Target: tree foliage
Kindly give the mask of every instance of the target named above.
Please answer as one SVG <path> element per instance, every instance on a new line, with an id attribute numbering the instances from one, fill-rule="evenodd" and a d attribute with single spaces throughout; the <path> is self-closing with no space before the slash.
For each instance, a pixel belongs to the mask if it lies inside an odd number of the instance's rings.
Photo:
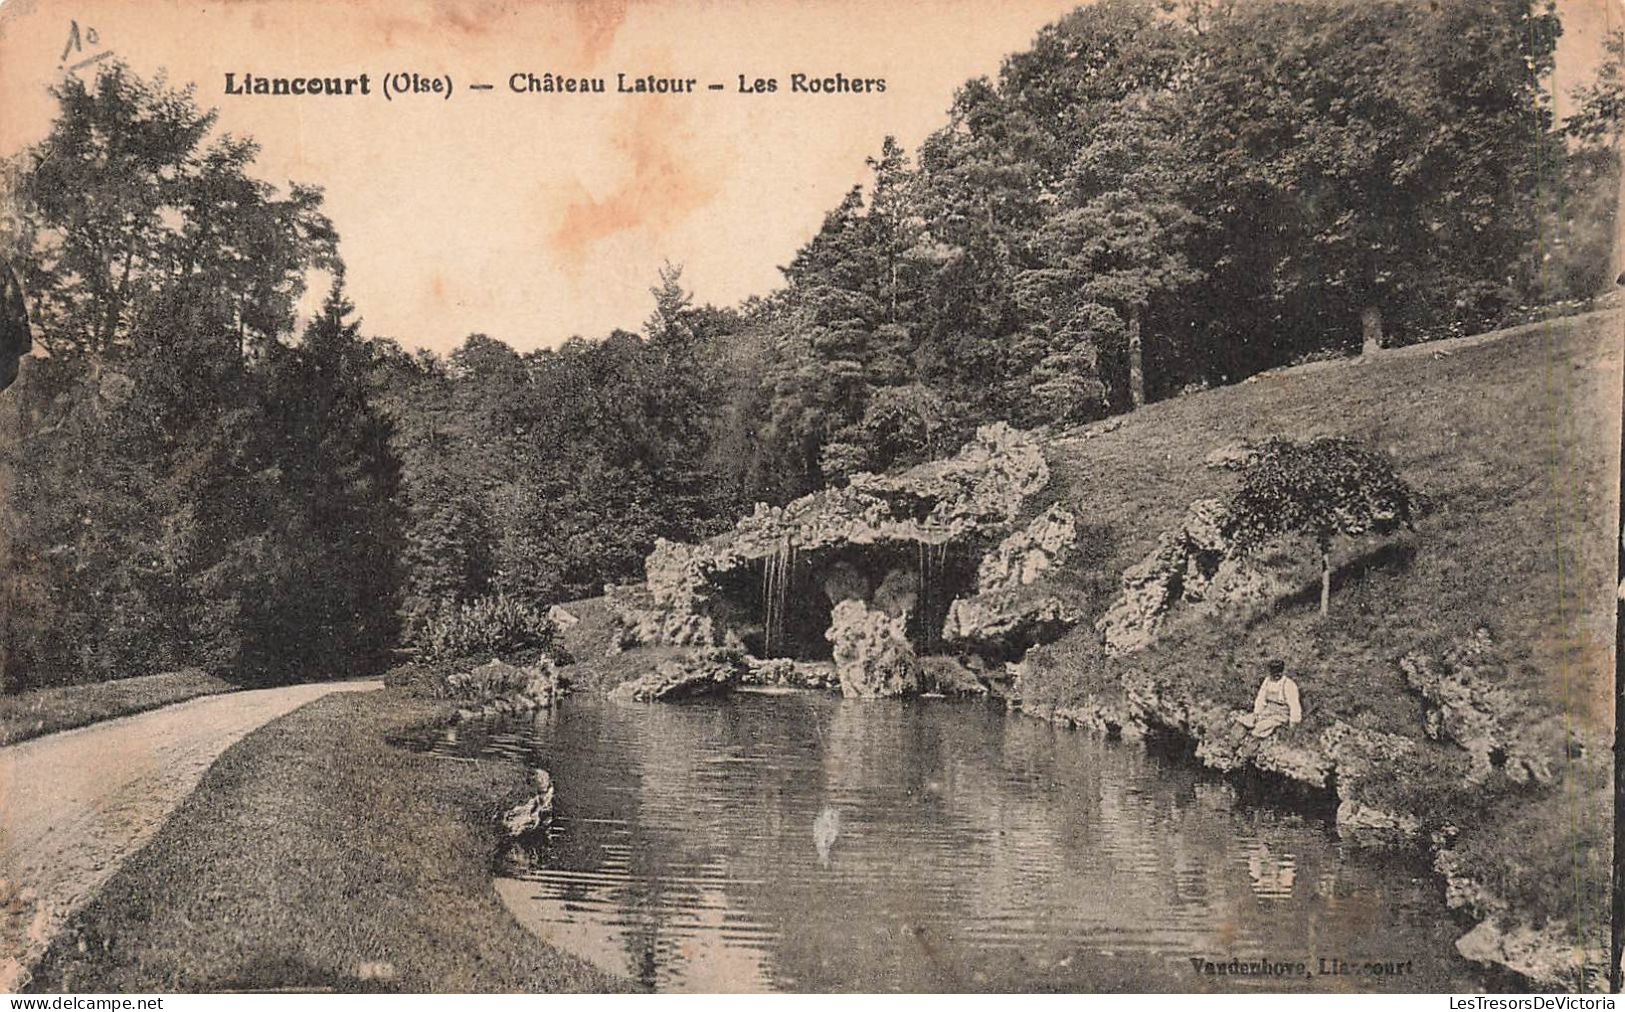
<path id="1" fill-rule="evenodd" d="M 1324 437 L 1301 443 L 1274 438 L 1259 448 L 1243 470 L 1240 484 L 1229 502 L 1229 533 L 1242 550 L 1253 549 L 1289 535 L 1310 538 L 1318 549 L 1322 570 L 1322 614 L 1329 609 L 1329 554 L 1336 538 L 1390 533 L 1401 528 L 1410 528 L 1425 504 L 1422 496 L 1399 476 L 1388 456 L 1343 437 Z"/>
<path id="2" fill-rule="evenodd" d="M 338 289 L 302 343 L 292 337 L 295 303 L 310 270 L 337 267 L 336 236 L 321 211 L 320 191 L 295 185 L 285 195 L 249 174 L 255 148 L 249 141 L 210 136 L 214 114 L 198 110 L 191 95 L 110 64 L 89 85 L 69 76 L 56 90 L 60 112 L 47 138 L 11 166 L 18 197 L 5 247 L 20 251 L 44 357 L 27 361 L 15 387 L 15 426 L 0 439 L 10 476 L 3 511 L 7 600 L 0 640 L 6 687 L 112 678 L 192 665 L 246 681 L 289 680 L 377 670 L 395 641 L 393 466 L 384 433 L 367 402 L 371 360 Z"/>

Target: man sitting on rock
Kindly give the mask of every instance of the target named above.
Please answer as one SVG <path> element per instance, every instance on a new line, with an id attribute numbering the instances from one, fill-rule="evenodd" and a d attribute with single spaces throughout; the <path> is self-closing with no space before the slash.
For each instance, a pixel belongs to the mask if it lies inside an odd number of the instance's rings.
<path id="1" fill-rule="evenodd" d="M 1302 712 L 1298 687 L 1294 680 L 1285 676 L 1285 662 L 1272 658 L 1267 662 L 1265 677 L 1257 693 L 1251 713 L 1235 715 L 1236 722 L 1249 729 L 1253 737 L 1261 739 L 1269 737 L 1282 726 L 1295 726 L 1301 722 Z"/>

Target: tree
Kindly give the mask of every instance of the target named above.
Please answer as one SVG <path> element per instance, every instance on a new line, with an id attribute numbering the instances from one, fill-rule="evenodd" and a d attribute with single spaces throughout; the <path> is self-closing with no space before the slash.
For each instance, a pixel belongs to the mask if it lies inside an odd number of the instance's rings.
<path id="1" fill-rule="evenodd" d="M 390 446 L 390 422 L 371 402 L 373 358 L 345 292 L 343 271 L 338 271 L 318 316 L 305 329 L 302 342 L 292 348 L 277 346 L 270 361 L 270 395 L 267 410 L 276 442 L 271 449 L 295 508 L 294 524 L 306 535 L 289 547 L 298 580 L 297 593 L 284 602 L 278 623 L 305 665 L 323 658 L 341 658 L 353 670 L 376 673 L 386 668 L 389 652 L 397 642 L 402 590 L 399 562 L 405 543 L 399 497 L 399 463 Z"/>
<path id="2" fill-rule="evenodd" d="M 16 188 L 0 247 L 15 255 L 31 300 L 36 337 L 49 356 L 25 361 L 13 392 L 19 408 L 5 497 L 5 570 L 13 575 L 3 627 L 6 686 L 82 681 L 195 665 L 245 680 L 304 675 L 281 664 L 276 649 L 302 640 L 275 635 L 285 607 L 307 589 L 292 564 L 314 538 L 289 487 L 268 418 L 265 362 L 288 334 L 307 270 L 336 263 L 336 239 L 315 188 L 292 186 L 285 196 L 250 175 L 255 148 L 247 139 L 209 138 L 214 113 L 198 110 L 191 92 L 140 79 L 118 64 L 107 64 L 89 85 L 69 75 L 55 90 L 60 112 L 45 139 L 6 166 Z"/>
<path id="3" fill-rule="evenodd" d="M 821 462 L 822 448 L 840 429 L 860 419 L 870 385 L 898 378 L 895 357 L 885 356 L 883 362 L 872 362 L 877 352 L 874 336 L 885 315 L 877 285 L 883 271 L 866 231 L 861 188 L 853 187 L 836 209 L 827 214 L 821 229 L 783 271 L 790 285 L 775 321 L 774 356 L 766 380 L 773 392 L 769 436 L 797 468 L 802 492 L 824 483 Z"/>
<path id="4" fill-rule="evenodd" d="M 1331 548 L 1335 539 L 1411 528 L 1426 500 L 1398 475 L 1389 457 L 1343 437 L 1324 437 L 1300 443 L 1275 438 L 1264 444 L 1243 470 L 1241 484 L 1230 500 L 1230 534 L 1240 549 L 1251 550 L 1286 535 L 1309 537 L 1318 549 L 1321 573 L 1320 612 L 1324 616 L 1329 613 Z"/>
<path id="5" fill-rule="evenodd" d="M 289 327 L 308 267 L 333 265 L 338 237 L 321 209 L 321 190 L 293 184 L 285 196 L 247 173 L 259 149 L 252 141 L 225 135 L 206 145 L 216 114 L 196 107 L 192 88 L 170 89 L 163 80 L 143 81 L 117 62 L 101 66 L 92 87 L 71 74 L 52 90 L 61 109 L 46 138 L 22 157 L 18 187 L 22 213 L 20 244 L 41 343 L 52 353 L 101 356 L 126 343 L 140 313 L 149 312 L 164 290 L 181 284 L 220 301 L 240 344 L 269 340 Z"/>
<path id="6" fill-rule="evenodd" d="M 1395 332 L 1414 336 L 1445 323 L 1487 323 L 1509 302 L 1511 277 L 1537 223 L 1530 198 L 1558 152 L 1540 82 L 1550 69 L 1559 25 L 1549 6 L 1530 0 L 1440 0 L 1427 5 L 1381 2 L 1351 6 L 1296 3 L 1238 6 L 1203 34 L 1180 104 L 1194 162 L 1204 171 L 1195 211 L 1219 226 L 1214 232 L 1215 303 L 1233 305 L 1255 290 L 1265 318 L 1241 321 L 1241 337 L 1250 329 L 1263 338 L 1331 334 L 1340 343 L 1385 344 Z M 1265 354 L 1306 350 L 1277 339 Z"/>
<path id="7" fill-rule="evenodd" d="M 692 293 L 682 287 L 682 265 L 674 265 L 667 259 L 658 271 L 658 284 L 648 290 L 655 300 L 655 308 L 645 323 L 644 332 L 647 338 L 656 345 L 670 348 L 691 350 L 696 335 L 687 318 L 693 309 Z"/>
<path id="8" fill-rule="evenodd" d="M 1170 108 L 1151 94 L 1135 94 L 1118 103 L 1118 112 L 1099 126 L 1079 150 L 1069 169 L 1056 207 L 1037 231 L 1033 255 L 1038 264 L 1017 277 L 1018 298 L 1060 342 L 1040 364 L 1046 372 L 1057 371 L 1053 356 L 1085 357 L 1112 402 L 1135 409 L 1146 400 L 1142 325 L 1154 301 L 1171 296 L 1203 276 L 1186 255 L 1187 237 L 1199 223 L 1182 198 L 1191 174 Z M 1101 356 L 1109 355 L 1120 368 L 1100 370 Z M 1102 308 L 1119 315 L 1121 323 L 1105 318 Z"/>

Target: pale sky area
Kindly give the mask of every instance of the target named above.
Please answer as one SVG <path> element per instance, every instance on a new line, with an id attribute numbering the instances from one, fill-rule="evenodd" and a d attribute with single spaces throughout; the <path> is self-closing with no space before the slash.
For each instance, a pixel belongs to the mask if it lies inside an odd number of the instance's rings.
<path id="1" fill-rule="evenodd" d="M 219 130 L 253 136 L 263 146 L 255 173 L 281 186 L 290 180 L 323 185 L 366 332 L 445 352 L 478 330 L 525 350 L 639 325 L 653 303 L 647 292 L 664 258 L 681 264 L 698 301 L 725 305 L 777 288 L 784 265 L 849 186 L 867 178 L 864 160 L 892 132 L 911 150 L 944 119 L 955 88 L 969 77 L 995 74 L 1004 55 L 1025 47 L 1040 27 L 1077 5 L 1076 0 L 552 0 L 546 2 L 241 0 L 214 4 L 121 0 L 0 0 L 0 153 L 9 154 L 45 135 L 55 108 L 45 89 L 74 63 L 108 51 L 144 75 L 166 70 L 171 83 L 196 82 L 199 104 L 219 108 Z M 1557 91 L 1586 78 L 1606 31 L 1625 25 L 1622 0 L 1565 0 Z M 370 76 L 374 95 L 349 98 L 227 95 L 225 73 L 271 76 Z M 515 72 L 607 77 L 610 94 L 515 95 L 506 82 Z M 795 73 L 886 79 L 882 94 L 791 94 L 788 78 Z M 614 94 L 619 72 L 698 78 L 697 94 L 656 96 Z M 380 78 L 399 71 L 452 78 L 453 96 L 383 97 Z M 740 75 L 779 79 L 774 95 L 738 94 Z M 76 20 L 82 48 L 63 56 Z"/>

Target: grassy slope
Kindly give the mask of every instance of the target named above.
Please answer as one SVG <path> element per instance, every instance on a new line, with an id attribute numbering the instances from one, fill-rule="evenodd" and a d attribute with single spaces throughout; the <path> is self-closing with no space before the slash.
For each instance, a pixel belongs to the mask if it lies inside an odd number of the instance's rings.
<path id="1" fill-rule="evenodd" d="M 235 690 L 238 686 L 199 671 L 180 671 L 102 682 L 35 690 L 14 695 L 0 696 L 0 746 L 121 716 L 137 713 L 193 698 Z"/>
<path id="2" fill-rule="evenodd" d="M 523 788 L 523 772 L 504 764 L 460 763 L 420 756 L 385 743 L 393 730 L 434 718 L 435 705 L 390 691 L 328 696 L 258 730 L 227 751 L 149 845 L 129 861 L 53 943 L 30 986 L 38 991 L 199 991 L 270 988 L 426 991 L 594 991 L 623 989 L 628 985 L 541 944 L 503 910 L 489 881 L 498 799 L 513 799 Z"/>
<path id="3" fill-rule="evenodd" d="M 1112 699 L 1130 665 L 1167 677 L 1195 697 L 1243 709 L 1250 704 L 1259 657 L 1276 652 L 1290 660 L 1315 724 L 1335 719 L 1425 740 L 1420 701 L 1405 687 L 1396 659 L 1417 648 L 1435 652 L 1478 627 L 1487 628 L 1512 660 L 1514 688 L 1528 700 L 1528 719 L 1559 753 L 1569 732 L 1586 744 L 1585 756 L 1563 764 L 1557 786 L 1494 800 L 1485 809 L 1445 795 L 1447 783 L 1419 786 L 1430 802 L 1461 802 L 1467 820 L 1459 847 L 1476 876 L 1537 922 L 1548 914 L 1593 927 L 1606 924 L 1614 577 L 1622 314 L 1556 320 L 1499 337 L 1404 349 L 1378 357 L 1282 370 L 1233 387 L 1151 406 L 1092 438 L 1059 439 L 1050 449 L 1057 496 L 1075 503 L 1086 526 L 1087 557 L 1064 578 L 1090 602 L 1090 620 L 1035 656 L 1023 685 L 1024 703 L 1035 709 Z M 1177 617 L 1153 647 L 1117 662 L 1104 658 L 1092 625 L 1117 590 L 1116 575 L 1145 555 L 1163 529 L 1178 522 L 1191 500 L 1222 493 L 1233 478 L 1201 465 L 1209 451 L 1240 439 L 1345 434 L 1367 439 L 1393 453 L 1403 473 L 1438 504 L 1414 535 L 1339 546 L 1331 618 L 1319 621 L 1315 569 L 1306 550 L 1295 574 L 1304 590 L 1247 622 Z"/>

